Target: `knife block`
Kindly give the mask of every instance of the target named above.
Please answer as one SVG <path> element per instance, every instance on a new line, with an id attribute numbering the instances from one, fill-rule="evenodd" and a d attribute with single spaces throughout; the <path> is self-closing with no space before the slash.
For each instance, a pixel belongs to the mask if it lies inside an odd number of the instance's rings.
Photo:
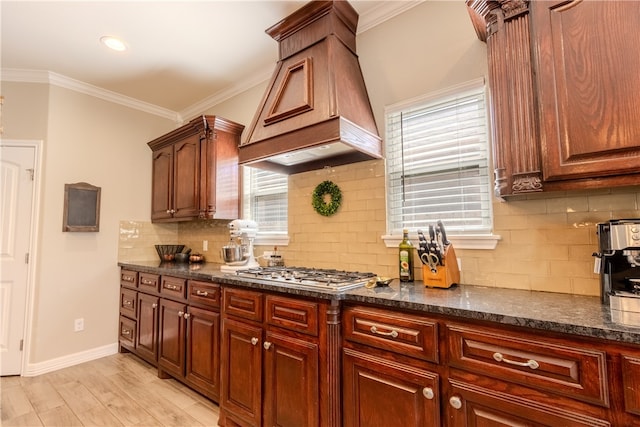
<path id="1" fill-rule="evenodd" d="M 448 288 L 455 284 L 459 284 L 460 278 L 460 274 L 457 262 L 457 258 L 453 246 L 450 244 L 445 247 L 443 258 L 443 265 L 438 265 L 436 268 L 436 272 L 432 272 L 431 268 L 427 265 L 423 264 L 422 268 L 423 272 L 423 282 L 426 287 L 444 288 Z"/>

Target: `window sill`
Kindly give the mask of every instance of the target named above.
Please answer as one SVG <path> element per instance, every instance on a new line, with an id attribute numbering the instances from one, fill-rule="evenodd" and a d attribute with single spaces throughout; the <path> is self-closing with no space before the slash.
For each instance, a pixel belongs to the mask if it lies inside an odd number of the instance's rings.
<path id="1" fill-rule="evenodd" d="M 289 242 L 290 238 L 289 238 L 288 234 L 277 234 L 261 233 L 259 232 L 254 241 L 254 245 L 271 246 L 287 246 Z"/>
<path id="2" fill-rule="evenodd" d="M 489 250 L 495 249 L 499 240 L 501 240 L 501 235 L 453 235 L 448 237 L 450 241 L 456 249 L 466 249 Z M 398 235 L 383 235 L 382 238 L 384 240 L 386 247 L 397 247 L 403 238 Z M 410 239 L 417 247 L 418 235 L 410 233 Z"/>

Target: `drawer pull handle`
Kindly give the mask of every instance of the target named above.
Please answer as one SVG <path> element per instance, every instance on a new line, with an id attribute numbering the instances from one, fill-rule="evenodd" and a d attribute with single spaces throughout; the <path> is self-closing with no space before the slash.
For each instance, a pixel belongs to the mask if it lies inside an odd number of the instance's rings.
<path id="1" fill-rule="evenodd" d="M 536 360 L 530 359 L 525 362 L 519 362 L 510 360 L 505 358 L 501 353 L 495 352 L 493 355 L 494 360 L 498 362 L 504 362 L 512 365 L 524 367 L 528 367 L 531 369 L 535 369 L 539 368 L 539 364 Z"/>
<path id="2" fill-rule="evenodd" d="M 265 350 L 269 350 L 270 346 L 271 348 L 272 343 L 267 341 L 266 340 L 263 344 L 263 346 Z"/>
<path id="3" fill-rule="evenodd" d="M 207 291 L 204 291 L 196 290 L 196 295 L 199 296 L 203 296 L 205 297 L 209 295 Z"/>
<path id="4" fill-rule="evenodd" d="M 132 301 L 126 300 L 125 300 L 123 304 L 126 306 L 130 306 L 132 305 Z"/>
<path id="5" fill-rule="evenodd" d="M 129 330 L 123 330 L 122 333 L 122 335 L 127 336 L 131 334 L 131 331 Z"/>
<path id="6" fill-rule="evenodd" d="M 434 398 L 434 393 L 432 388 L 428 387 L 424 387 L 422 391 L 425 398 L 431 400 Z"/>
<path id="7" fill-rule="evenodd" d="M 377 326 L 371 326 L 370 331 L 372 332 L 371 333 L 385 336 L 389 336 L 393 338 L 394 338 L 398 337 L 398 332 L 395 330 L 391 330 L 390 332 L 386 332 L 380 331 L 375 327 Z"/>
<path id="8" fill-rule="evenodd" d="M 460 409 L 462 406 L 462 402 L 459 396 L 452 396 L 449 400 L 450 405 L 455 409 Z"/>
<path id="9" fill-rule="evenodd" d="M 128 282 L 132 282 L 134 281 L 134 277 L 130 276 L 123 276 L 122 280 Z"/>
<path id="10" fill-rule="evenodd" d="M 165 284 L 165 288 L 171 290 L 178 290 L 179 288 L 179 286 L 177 285 Z"/>
<path id="11" fill-rule="evenodd" d="M 255 346 L 255 344 L 256 346 L 258 342 L 258 338 L 254 337 L 252 338 L 251 339 L 251 344 Z"/>
<path id="12" fill-rule="evenodd" d="M 149 285 L 153 284 L 153 281 L 151 280 L 146 279 L 142 279 L 142 284 Z"/>

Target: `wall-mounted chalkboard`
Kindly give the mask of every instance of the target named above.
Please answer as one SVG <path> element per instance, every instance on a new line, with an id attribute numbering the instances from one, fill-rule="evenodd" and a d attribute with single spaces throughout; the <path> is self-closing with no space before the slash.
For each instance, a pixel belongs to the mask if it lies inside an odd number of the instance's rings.
<path id="1" fill-rule="evenodd" d="M 63 223 L 63 232 L 99 232 L 100 202 L 101 188 L 82 182 L 73 184 L 65 184 Z"/>

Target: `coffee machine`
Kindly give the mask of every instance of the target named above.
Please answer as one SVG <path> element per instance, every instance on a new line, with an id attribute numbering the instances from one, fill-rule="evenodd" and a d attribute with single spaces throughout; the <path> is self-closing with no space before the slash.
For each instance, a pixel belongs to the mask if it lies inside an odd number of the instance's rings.
<path id="1" fill-rule="evenodd" d="M 600 272 L 602 302 L 610 305 L 613 322 L 615 322 L 640 326 L 640 219 L 617 219 L 597 224 L 597 233 L 599 241 L 599 252 L 595 254 L 596 258 L 596 271 Z"/>

